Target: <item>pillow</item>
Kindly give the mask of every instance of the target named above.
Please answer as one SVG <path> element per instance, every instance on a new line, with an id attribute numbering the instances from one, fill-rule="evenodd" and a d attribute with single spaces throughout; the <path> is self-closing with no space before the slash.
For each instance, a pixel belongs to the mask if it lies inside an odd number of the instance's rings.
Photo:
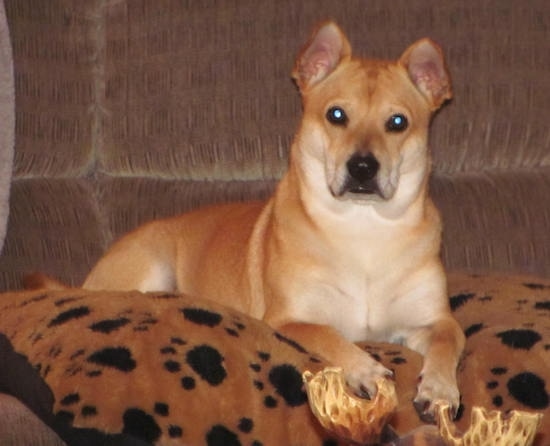
<path id="1" fill-rule="evenodd" d="M 458 370 L 458 382 L 461 393 L 461 404 L 456 425 L 462 433 L 470 427 L 471 413 L 474 406 L 506 413 L 516 410 L 545 414 L 534 444 L 542 446 L 550 444 L 550 415 L 548 385 L 550 377 L 550 280 L 525 276 L 473 275 L 454 273 L 449 275 L 449 286 L 450 304 L 455 317 L 463 328 L 467 339 L 463 357 Z M 399 404 L 397 412 L 391 422 L 392 426 L 400 432 L 406 432 L 421 425 L 412 405 L 418 374 L 421 368 L 421 356 L 406 349 L 388 345 L 383 348 L 375 345 L 367 347 L 387 366 L 396 370 Z"/>
<path id="2" fill-rule="evenodd" d="M 0 296 L 0 365 L 0 389 L 16 395 L 69 444 L 148 444 L 152 443 L 226 445 L 335 445 L 340 444 L 320 427 L 309 409 L 301 375 L 304 370 L 319 371 L 328 365 L 323 359 L 257 320 L 209 301 L 165 293 L 97 292 L 70 289 L 61 291 L 6 293 Z M 507 412 L 513 409 L 545 413 L 535 445 L 543 446 L 550 437 L 550 418 L 546 382 L 550 376 L 548 356 L 550 349 L 550 281 L 525 277 L 472 276 L 456 274 L 449 277 L 450 304 L 467 337 L 465 353 L 457 374 L 463 399 L 456 427 L 463 432 L 469 428 L 471 410 L 475 406 Z M 402 346 L 390 344 L 363 343 L 365 350 L 395 371 L 399 406 L 391 422 L 392 428 L 403 436 L 391 439 L 397 445 L 441 444 L 435 429 L 422 425 L 412 406 L 422 357 Z"/>
<path id="3" fill-rule="evenodd" d="M 178 295 L 101 292 L 68 290 L 55 292 L 29 292 L 7 293 L 0 296 L 0 364 L 4 365 L 0 377 L 0 388 L 16 395 L 69 444 L 90 445 L 104 444 L 135 445 L 179 440 L 184 444 L 232 445 L 291 444 L 334 444 L 312 416 L 302 384 L 301 370 L 319 371 L 326 363 L 259 321 L 212 303 Z"/>

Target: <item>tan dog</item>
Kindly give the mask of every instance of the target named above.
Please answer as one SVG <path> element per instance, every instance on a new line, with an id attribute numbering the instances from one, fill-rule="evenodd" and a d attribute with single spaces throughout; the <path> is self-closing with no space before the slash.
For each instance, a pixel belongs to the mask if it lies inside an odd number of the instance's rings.
<path id="1" fill-rule="evenodd" d="M 352 342 L 365 340 L 398 342 L 426 355 L 415 404 L 425 420 L 432 416 L 436 400 L 448 401 L 456 410 L 460 401 L 455 372 L 464 341 L 463 333 L 450 314 L 444 273 L 439 257 L 441 220 L 426 191 L 431 162 L 427 146 L 428 128 L 432 113 L 451 97 L 451 87 L 440 48 L 426 38 L 415 43 L 395 62 L 353 58 L 348 40 L 336 24 L 329 22 L 320 25 L 299 55 L 293 74 L 303 99 L 303 119 L 292 146 L 289 169 L 269 201 L 212 207 L 145 225 L 119 240 L 92 270 L 82 286 L 87 289 L 135 290 L 174 290 L 218 301 L 266 321 L 271 326 L 344 368 L 348 382 L 357 392 L 376 393 L 375 379 L 392 374 Z"/>

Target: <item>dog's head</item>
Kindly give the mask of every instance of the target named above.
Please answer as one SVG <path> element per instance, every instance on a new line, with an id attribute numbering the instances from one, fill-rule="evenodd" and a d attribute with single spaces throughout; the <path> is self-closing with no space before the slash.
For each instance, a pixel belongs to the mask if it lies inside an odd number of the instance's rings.
<path id="1" fill-rule="evenodd" d="M 386 61 L 363 59 L 352 57 L 350 44 L 340 28 L 332 22 L 326 22 L 317 28 L 299 55 L 292 75 L 302 94 L 304 116 L 292 156 L 301 166 L 316 184 L 328 191 L 332 199 L 364 203 L 373 202 L 386 202 L 397 199 L 400 190 L 418 189 L 424 184 L 430 169 L 430 159 L 427 147 L 428 128 L 431 116 L 451 95 L 450 81 L 440 47 L 428 39 L 423 39 L 410 46 L 397 61 Z"/>

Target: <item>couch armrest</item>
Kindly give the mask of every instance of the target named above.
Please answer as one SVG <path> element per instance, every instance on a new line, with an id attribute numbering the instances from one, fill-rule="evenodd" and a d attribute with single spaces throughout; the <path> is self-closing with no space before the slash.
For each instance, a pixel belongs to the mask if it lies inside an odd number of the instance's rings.
<path id="1" fill-rule="evenodd" d="M 47 446 L 65 446 L 65 444 L 52 430 L 41 421 L 27 408 L 23 404 L 13 397 L 6 394 L 0 393 L 0 444 L 6 446 L 34 445 Z"/>

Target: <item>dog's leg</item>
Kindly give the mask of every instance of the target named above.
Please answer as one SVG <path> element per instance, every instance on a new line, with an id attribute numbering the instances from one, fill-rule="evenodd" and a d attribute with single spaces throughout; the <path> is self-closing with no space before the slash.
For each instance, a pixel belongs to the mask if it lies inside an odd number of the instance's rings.
<path id="1" fill-rule="evenodd" d="M 277 328 L 279 332 L 301 344 L 313 353 L 319 354 L 334 365 L 342 367 L 348 384 L 358 396 L 374 396 L 377 391 L 375 381 L 380 378 L 393 379 L 393 372 L 387 369 L 359 347 L 345 339 L 339 332 L 330 326 L 304 323 L 289 323 Z"/>
<path id="2" fill-rule="evenodd" d="M 123 291 L 136 290 L 142 292 L 163 291 L 168 292 L 172 292 L 176 290 L 176 281 L 173 269 L 169 264 L 165 264 L 155 259 L 148 259 L 139 264 L 131 264 L 126 257 L 123 258 L 117 253 L 102 258 L 89 274 L 82 286 L 84 289 L 93 290 L 110 290 Z"/>
<path id="3" fill-rule="evenodd" d="M 424 421 L 433 422 L 434 418 L 435 406 L 439 400 L 449 403 L 456 416 L 460 401 L 460 394 L 457 386 L 456 373 L 459 360 L 464 347 L 465 337 L 459 324 L 450 316 L 441 319 L 430 327 L 418 329 L 407 340 L 406 345 L 424 355 L 424 364 L 419 379 L 418 389 L 414 404 L 420 416 Z"/>
<path id="4" fill-rule="evenodd" d="M 156 235 L 164 233 L 161 224 L 151 223 L 119 239 L 96 264 L 83 283 L 82 287 L 89 290 L 113 290 L 122 291 L 137 290 L 142 292 L 157 291 L 165 291 L 170 292 L 176 289 L 175 263 L 174 256 L 175 248 L 168 237 L 161 238 Z"/>

